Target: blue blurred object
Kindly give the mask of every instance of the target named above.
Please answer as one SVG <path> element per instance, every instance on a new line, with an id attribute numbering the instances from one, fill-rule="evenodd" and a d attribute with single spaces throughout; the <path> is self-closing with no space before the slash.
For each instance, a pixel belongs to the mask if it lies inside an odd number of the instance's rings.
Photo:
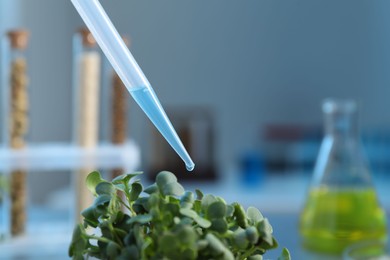
<path id="1" fill-rule="evenodd" d="M 240 161 L 240 165 L 241 177 L 242 182 L 245 186 L 256 187 L 261 184 L 261 183 L 264 178 L 265 172 L 264 161 L 260 153 L 255 151 L 250 151 L 245 153 L 242 157 Z"/>

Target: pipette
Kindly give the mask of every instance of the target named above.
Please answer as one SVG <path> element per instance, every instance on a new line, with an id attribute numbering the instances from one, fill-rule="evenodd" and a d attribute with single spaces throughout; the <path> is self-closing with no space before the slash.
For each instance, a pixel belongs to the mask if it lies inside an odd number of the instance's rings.
<path id="1" fill-rule="evenodd" d="M 76 9 L 95 38 L 97 42 L 119 76 L 132 96 L 160 132 L 172 147 L 185 163 L 187 170 L 192 171 L 195 165 L 189 155 L 166 114 L 149 82 L 145 76 L 125 44 L 98 0 L 71 0 Z"/>

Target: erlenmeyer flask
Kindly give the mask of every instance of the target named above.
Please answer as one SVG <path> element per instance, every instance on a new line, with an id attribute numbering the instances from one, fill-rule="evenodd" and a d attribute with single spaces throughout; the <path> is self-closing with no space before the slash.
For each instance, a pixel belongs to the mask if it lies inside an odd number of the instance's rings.
<path id="1" fill-rule="evenodd" d="M 300 217 L 300 231 L 304 248 L 314 251 L 339 254 L 350 244 L 363 240 L 386 240 L 386 216 L 377 199 L 376 193 L 371 181 L 370 171 L 363 156 L 359 138 L 357 120 L 357 106 L 355 102 L 350 100 L 343 101 L 327 100 L 323 104 L 323 110 L 325 118 L 325 134 L 315 166 L 313 179 L 309 191 L 306 203 Z"/>

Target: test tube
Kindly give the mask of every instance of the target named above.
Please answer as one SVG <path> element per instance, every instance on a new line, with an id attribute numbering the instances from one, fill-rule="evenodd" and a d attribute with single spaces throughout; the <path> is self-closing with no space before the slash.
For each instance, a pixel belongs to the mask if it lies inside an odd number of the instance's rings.
<path id="1" fill-rule="evenodd" d="M 189 155 L 177 134 L 150 84 L 112 23 L 98 0 L 71 0 L 76 9 L 88 27 L 106 56 L 132 96 L 160 132 L 172 147 L 185 163 L 187 170 L 192 171 L 195 165 Z"/>
<path id="2" fill-rule="evenodd" d="M 94 38 L 87 28 L 81 28 L 75 35 L 73 39 L 73 61 L 74 65 L 73 78 L 73 97 L 74 102 L 73 107 L 74 112 L 73 117 L 74 122 L 73 129 L 73 140 L 76 145 L 83 149 L 94 149 L 98 145 L 99 105 L 101 66 L 101 54 Z M 93 196 L 85 185 L 85 181 L 88 175 L 94 169 L 93 165 L 76 170 L 74 177 L 76 198 L 76 217 L 81 220 L 80 212 L 87 207 L 93 202 Z"/>
<path id="3" fill-rule="evenodd" d="M 10 57 L 9 82 L 10 91 L 9 94 L 10 102 L 8 110 L 9 112 L 9 135 L 8 139 L 10 148 L 16 150 L 23 149 L 26 145 L 26 137 L 28 130 L 28 113 L 29 109 L 28 94 L 28 85 L 27 62 L 25 50 L 28 46 L 29 32 L 25 30 L 12 30 L 7 33 L 10 44 Z M 14 236 L 22 235 L 25 231 L 26 227 L 26 209 L 27 195 L 26 190 L 27 176 L 27 172 L 23 170 L 15 170 L 11 172 L 10 181 L 11 209 L 11 234 Z"/>
<path id="4" fill-rule="evenodd" d="M 127 137 L 127 132 L 128 102 L 128 97 L 126 94 L 127 91 L 125 86 L 120 78 L 117 73 L 113 71 L 112 66 L 109 66 L 109 70 L 108 75 L 110 79 L 110 85 L 109 83 L 111 94 L 111 110 L 110 108 L 111 116 L 111 132 L 110 139 L 112 143 L 118 145 L 122 145 L 126 143 Z M 124 173 L 124 169 L 120 168 L 114 168 L 111 174 L 111 177 L 114 178 Z M 129 47 L 130 45 L 130 39 L 127 37 L 122 37 L 125 43 Z"/>

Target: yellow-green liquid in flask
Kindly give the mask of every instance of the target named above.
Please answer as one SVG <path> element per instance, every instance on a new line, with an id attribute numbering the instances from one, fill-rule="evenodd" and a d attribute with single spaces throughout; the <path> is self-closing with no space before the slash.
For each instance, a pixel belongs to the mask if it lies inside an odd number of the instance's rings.
<path id="1" fill-rule="evenodd" d="M 337 254 L 341 253 L 346 247 L 358 241 L 367 240 L 380 240 L 384 241 L 387 239 L 386 224 L 386 215 L 380 206 L 378 202 L 375 190 L 371 188 L 352 188 L 334 189 L 323 187 L 311 190 L 300 220 L 300 230 L 303 241 L 303 246 L 308 249 L 313 251 Z"/>

